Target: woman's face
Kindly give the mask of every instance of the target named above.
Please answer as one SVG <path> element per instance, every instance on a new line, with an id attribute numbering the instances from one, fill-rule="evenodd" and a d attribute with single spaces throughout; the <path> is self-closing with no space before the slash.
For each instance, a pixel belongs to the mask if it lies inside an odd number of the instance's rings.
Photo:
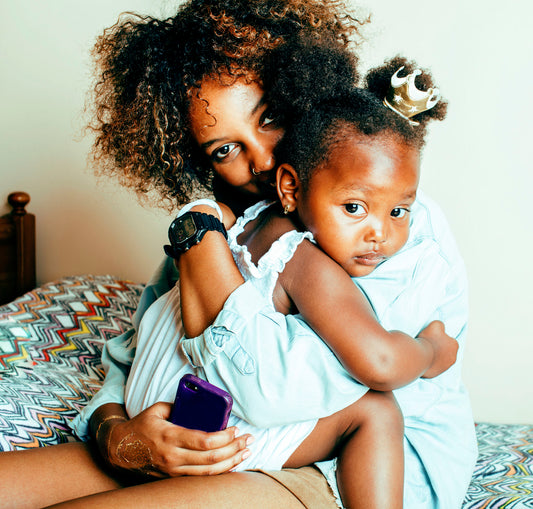
<path id="1" fill-rule="evenodd" d="M 275 147 L 285 132 L 269 114 L 268 108 L 264 101 L 264 93 L 258 83 L 241 77 L 225 85 L 223 79 L 213 78 L 205 78 L 198 92 L 191 98 L 190 115 L 190 125 L 192 133 L 201 149 L 206 155 L 216 173 L 230 185 L 248 193 L 261 194 L 261 189 L 268 177 L 268 172 L 274 168 L 275 164 L 273 153 Z"/>

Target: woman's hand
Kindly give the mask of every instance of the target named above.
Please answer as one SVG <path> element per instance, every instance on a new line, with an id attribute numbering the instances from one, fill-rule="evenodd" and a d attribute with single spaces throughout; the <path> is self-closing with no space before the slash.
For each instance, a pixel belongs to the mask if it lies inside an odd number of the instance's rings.
<path id="1" fill-rule="evenodd" d="M 459 343 L 453 338 L 446 334 L 443 322 L 436 320 L 429 324 L 426 328 L 421 331 L 418 337 L 424 339 L 430 343 L 434 351 L 433 360 L 431 365 L 422 376 L 424 378 L 433 378 L 447 370 L 456 362 Z"/>
<path id="2" fill-rule="evenodd" d="M 237 429 L 233 427 L 222 431 L 211 433 L 183 428 L 167 421 L 170 414 L 171 404 L 159 402 L 153 405 L 130 420 L 116 419 L 109 420 L 104 433 L 98 432 L 97 437 L 99 448 L 110 465 L 116 468 L 135 471 L 158 478 L 188 475 L 214 475 L 229 471 L 250 455 L 247 445 L 253 440 L 250 434 L 236 437 Z"/>

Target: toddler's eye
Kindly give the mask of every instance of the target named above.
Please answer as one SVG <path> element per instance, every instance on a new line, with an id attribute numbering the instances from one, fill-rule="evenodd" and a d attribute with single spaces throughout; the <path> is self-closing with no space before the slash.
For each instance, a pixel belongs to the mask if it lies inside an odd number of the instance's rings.
<path id="1" fill-rule="evenodd" d="M 229 144 L 224 145 L 213 152 L 210 157 L 214 162 L 219 163 L 223 161 L 227 158 L 230 153 L 237 147 L 237 144 L 233 143 Z"/>
<path id="2" fill-rule="evenodd" d="M 355 203 L 348 203 L 350 204 L 345 204 L 344 207 L 347 213 L 353 215 L 361 215 L 365 213 L 365 212 L 364 208 L 360 205 Z"/>
<path id="3" fill-rule="evenodd" d="M 408 209 L 402 208 L 396 208 L 391 211 L 391 216 L 397 218 L 401 218 L 405 216 L 406 214 L 410 212 Z"/>

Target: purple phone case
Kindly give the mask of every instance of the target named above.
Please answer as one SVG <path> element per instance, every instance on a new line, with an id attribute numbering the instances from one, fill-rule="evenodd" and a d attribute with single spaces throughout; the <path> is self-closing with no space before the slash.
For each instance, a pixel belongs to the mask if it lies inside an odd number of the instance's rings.
<path id="1" fill-rule="evenodd" d="M 208 432 L 218 431 L 226 428 L 233 402 L 231 395 L 225 391 L 193 375 L 188 374 L 182 377 L 179 383 L 175 400 L 169 420 L 175 424 L 191 429 L 196 429 Z"/>

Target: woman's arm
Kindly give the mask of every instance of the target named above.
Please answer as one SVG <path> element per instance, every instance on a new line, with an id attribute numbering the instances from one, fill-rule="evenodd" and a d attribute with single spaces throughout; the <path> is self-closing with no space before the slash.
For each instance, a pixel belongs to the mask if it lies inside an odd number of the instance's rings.
<path id="1" fill-rule="evenodd" d="M 200 244 L 194 246 L 180 256 L 178 263 L 180 274 L 180 287 L 182 318 L 185 332 L 188 337 L 194 337 L 202 333 L 214 320 L 223 307 L 224 303 L 232 292 L 244 283 L 244 279 L 236 266 L 225 238 L 220 233 L 211 231 L 206 233 Z"/>
<path id="2" fill-rule="evenodd" d="M 70 425 L 81 440 L 93 438 L 90 431 L 90 424 L 93 413 L 104 405 L 111 403 L 123 405 L 126 381 L 135 355 L 136 343 L 136 331 L 145 312 L 158 298 L 173 287 L 178 279 L 178 273 L 172 259 L 165 258 L 158 267 L 143 290 L 133 318 L 133 328 L 116 337 L 110 339 L 103 345 L 101 360 L 103 369 L 106 374 L 102 387 L 91 399 Z"/>
<path id="3" fill-rule="evenodd" d="M 132 363 L 135 350 L 135 331 L 132 329 L 107 341 L 102 350 L 101 362 L 106 375 L 103 385 L 71 423 L 71 427 L 78 437 L 85 441 L 95 437 L 91 433 L 90 425 L 92 417 L 100 407 L 112 403 L 123 407 L 124 399 L 124 394 L 127 376 Z"/>
<path id="4" fill-rule="evenodd" d="M 126 381 L 135 353 L 136 339 L 135 328 L 108 341 L 103 350 L 102 361 L 106 374 L 104 385 L 71 424 L 78 436 L 85 440 L 94 439 L 103 458 L 114 468 L 139 471 L 158 477 L 182 475 L 193 475 L 218 474 L 229 470 L 242 461 L 248 436 L 235 437 L 235 429 L 229 429 L 219 433 L 207 434 L 175 426 L 167 421 L 171 406 L 163 402 L 152 406 L 132 419 L 128 418 L 124 406 L 124 393 Z M 172 260 L 165 259 L 143 291 L 134 319 L 134 327 L 138 327 L 144 313 L 152 303 L 175 284 L 178 275 Z M 128 451 L 136 451 L 135 457 L 128 456 Z"/>
<path id="5" fill-rule="evenodd" d="M 182 254 L 177 262 L 180 274 L 180 287 L 182 318 L 185 332 L 188 337 L 194 337 L 200 335 L 207 327 L 211 325 L 221 310 L 230 294 L 237 288 L 244 283 L 244 279 L 236 265 L 226 239 L 219 232 L 207 231 L 201 242 Z M 223 222 L 227 229 L 235 222 L 235 217 L 229 208 L 219 203 L 223 213 Z M 218 213 L 214 208 L 204 204 L 193 207 L 189 210 L 211 214 L 218 218 Z"/>

